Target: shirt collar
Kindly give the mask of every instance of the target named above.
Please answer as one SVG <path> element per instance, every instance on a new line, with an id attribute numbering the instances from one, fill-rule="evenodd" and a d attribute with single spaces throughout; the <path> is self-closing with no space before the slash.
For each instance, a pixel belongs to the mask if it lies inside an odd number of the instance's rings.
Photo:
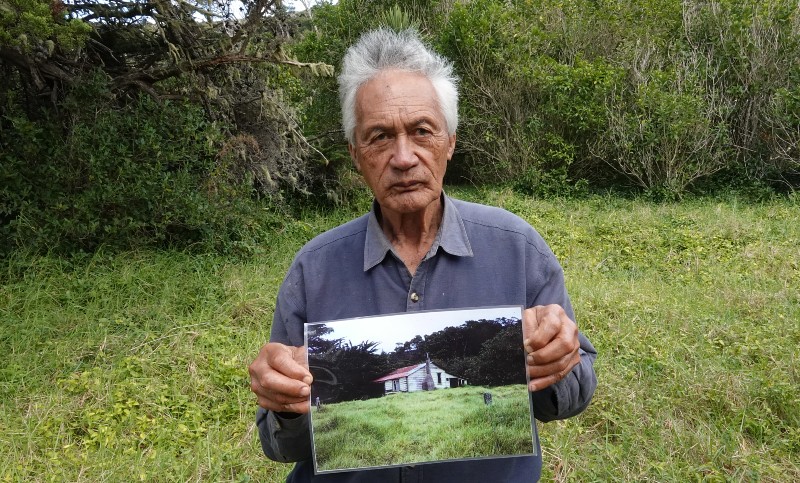
<path id="1" fill-rule="evenodd" d="M 433 245 L 425 259 L 432 257 L 440 247 L 449 254 L 456 256 L 474 256 L 472 251 L 463 221 L 453 201 L 448 196 L 441 194 L 444 202 L 444 209 L 442 222 Z M 367 271 L 381 262 L 392 249 L 391 244 L 381 229 L 378 219 L 380 207 L 374 199 L 372 209 L 368 216 L 368 220 L 364 252 L 364 263 L 363 270 Z"/>

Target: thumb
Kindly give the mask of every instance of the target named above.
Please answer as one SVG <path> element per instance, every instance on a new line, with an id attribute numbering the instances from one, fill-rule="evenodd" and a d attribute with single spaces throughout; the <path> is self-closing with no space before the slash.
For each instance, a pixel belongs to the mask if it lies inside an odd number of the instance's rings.
<path id="1" fill-rule="evenodd" d="M 274 358 L 270 362 L 270 366 L 277 371 L 287 377 L 300 381 L 306 384 L 311 384 L 312 378 L 307 366 L 305 359 L 305 353 L 304 348 L 288 346 L 283 346 L 283 350 L 278 351 L 274 354 Z"/>
<path id="2" fill-rule="evenodd" d="M 532 339 L 538 329 L 539 325 L 537 307 L 527 308 L 523 313 L 523 321 L 522 325 L 523 331 L 524 347 L 527 353 L 533 352 Z"/>
<path id="3" fill-rule="evenodd" d="M 292 356 L 295 362 L 300 366 L 303 371 L 305 375 L 300 378 L 305 383 L 309 385 L 311 384 L 313 377 L 309 371 L 308 360 L 308 354 L 306 346 L 301 346 L 299 347 L 292 347 Z"/>

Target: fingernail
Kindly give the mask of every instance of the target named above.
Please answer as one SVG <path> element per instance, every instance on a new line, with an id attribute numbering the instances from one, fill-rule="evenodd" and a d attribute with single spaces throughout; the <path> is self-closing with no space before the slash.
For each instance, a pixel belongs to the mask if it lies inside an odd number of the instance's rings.
<path id="1" fill-rule="evenodd" d="M 311 376 L 306 376 L 303 378 L 303 382 L 308 385 L 311 385 L 312 381 L 312 380 Z"/>
<path id="2" fill-rule="evenodd" d="M 532 383 L 529 386 L 530 393 L 531 392 L 535 392 L 537 389 L 536 385 Z"/>
<path id="3" fill-rule="evenodd" d="M 532 353 L 531 353 L 527 355 L 527 361 L 529 365 L 534 365 L 534 357 Z"/>
<path id="4" fill-rule="evenodd" d="M 308 396 L 310 393 L 310 388 L 306 386 L 306 387 L 301 388 L 300 392 L 301 396 Z"/>

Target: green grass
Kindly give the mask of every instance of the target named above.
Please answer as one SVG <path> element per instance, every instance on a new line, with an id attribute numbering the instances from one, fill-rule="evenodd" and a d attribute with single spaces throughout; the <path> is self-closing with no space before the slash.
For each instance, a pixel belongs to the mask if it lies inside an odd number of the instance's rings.
<path id="1" fill-rule="evenodd" d="M 444 459 L 471 458 L 532 453 L 532 438 L 527 388 L 523 385 L 492 388 L 470 387 L 424 392 L 398 394 L 362 401 L 353 401 L 327 405 L 312 414 L 317 462 L 320 471 L 364 467 L 409 464 Z M 483 393 L 488 391 L 493 394 L 493 405 L 484 404 Z"/>
<path id="2" fill-rule="evenodd" d="M 562 261 L 580 325 L 600 352 L 596 367 L 600 383 L 592 405 L 582 416 L 540 426 L 546 481 L 800 481 L 800 247 L 800 206 L 795 198 L 752 204 L 717 199 L 665 204 L 600 197 L 579 201 L 537 201 L 505 191 L 450 190 L 455 196 L 502 206 L 527 218 L 546 238 Z M 0 267 L 0 481 L 277 481 L 291 468 L 263 458 L 253 425 L 255 402 L 249 391 L 246 367 L 268 335 L 276 291 L 296 249 L 314 234 L 354 216 L 367 205 L 361 202 L 358 210 L 306 215 L 302 221 L 288 223 L 263 250 L 249 259 L 160 251 L 93 255 L 70 259 L 13 256 Z"/>

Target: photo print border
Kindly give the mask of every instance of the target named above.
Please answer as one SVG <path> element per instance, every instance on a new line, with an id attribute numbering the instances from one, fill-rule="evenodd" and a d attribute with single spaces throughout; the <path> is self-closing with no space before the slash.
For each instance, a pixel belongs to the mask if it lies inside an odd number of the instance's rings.
<path id="1" fill-rule="evenodd" d="M 304 324 L 308 366 L 314 377 L 310 397 L 310 427 L 315 473 L 328 473 L 450 461 L 535 455 L 535 425 L 527 386 L 528 380 L 523 343 L 521 306 L 498 306 L 450 310 L 435 310 L 356 318 Z"/>

